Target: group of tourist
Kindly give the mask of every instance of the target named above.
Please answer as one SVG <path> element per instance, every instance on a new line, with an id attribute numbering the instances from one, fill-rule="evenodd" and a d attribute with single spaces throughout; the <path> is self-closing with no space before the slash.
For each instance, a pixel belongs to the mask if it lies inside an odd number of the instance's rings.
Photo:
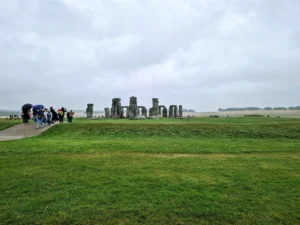
<path id="1" fill-rule="evenodd" d="M 51 124 L 55 124 L 56 121 L 60 121 L 58 122 L 63 124 L 65 115 L 67 115 L 67 119 L 69 123 L 72 123 L 73 119 L 73 117 L 75 113 L 71 110 L 67 113 L 67 109 L 63 107 L 57 110 L 57 113 L 53 107 L 50 107 L 50 111 L 46 108 L 42 107 L 34 107 L 32 108 L 32 112 L 31 114 L 31 109 L 23 109 L 22 112 L 23 123 L 28 125 L 29 120 L 32 118 L 36 124 L 36 129 L 43 128 L 47 123 L 50 127 Z"/>

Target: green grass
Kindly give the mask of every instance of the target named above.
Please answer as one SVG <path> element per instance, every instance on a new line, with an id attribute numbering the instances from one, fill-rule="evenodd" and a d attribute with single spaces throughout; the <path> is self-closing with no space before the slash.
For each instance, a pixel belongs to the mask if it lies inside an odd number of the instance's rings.
<path id="1" fill-rule="evenodd" d="M 13 141 L 0 142 L 0 224 L 300 224 L 300 175 L 299 171 L 300 155 L 300 119 L 254 118 L 230 118 L 226 119 L 212 118 L 187 120 L 139 120 L 135 121 L 121 120 L 91 120 L 75 119 L 73 124 L 56 125 L 38 137 Z"/>
<path id="2" fill-rule="evenodd" d="M 8 128 L 17 124 L 21 123 L 23 121 L 19 120 L 12 120 L 0 119 L 0 131 Z"/>

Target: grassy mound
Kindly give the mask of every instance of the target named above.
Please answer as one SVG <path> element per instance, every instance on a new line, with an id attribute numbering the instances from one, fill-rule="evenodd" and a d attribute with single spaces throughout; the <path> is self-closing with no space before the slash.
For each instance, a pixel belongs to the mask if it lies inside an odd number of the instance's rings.
<path id="1" fill-rule="evenodd" d="M 0 131 L 6 129 L 22 122 L 21 120 L 12 120 L 0 119 Z"/>
<path id="2" fill-rule="evenodd" d="M 111 138 L 173 138 L 177 139 L 178 137 L 183 138 L 228 138 L 233 137 L 238 138 L 242 137 L 249 138 L 293 138 L 291 139 L 300 138 L 300 126 L 297 124 L 254 124 L 250 125 L 248 124 L 244 125 L 230 124 L 202 124 L 198 123 L 190 124 L 127 124 L 105 123 L 92 123 L 90 124 L 73 124 L 59 125 L 54 127 L 42 135 L 41 138 L 70 139 L 84 140 L 88 139 Z"/>
<path id="3" fill-rule="evenodd" d="M 225 119 L 219 118 L 217 123 L 215 119 L 197 119 L 188 121 L 176 120 L 142 121 L 110 120 L 96 121 L 78 120 L 73 124 L 56 125 L 38 137 L 14 141 L 0 142 L 0 222 L 6 224 L 189 224 L 298 224 L 300 219 L 299 169 L 300 157 L 300 120 L 288 120 L 272 118 L 234 119 Z"/>

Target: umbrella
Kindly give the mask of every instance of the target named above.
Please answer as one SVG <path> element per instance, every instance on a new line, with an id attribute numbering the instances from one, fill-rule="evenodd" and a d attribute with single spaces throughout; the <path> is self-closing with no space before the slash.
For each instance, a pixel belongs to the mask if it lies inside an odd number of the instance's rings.
<path id="1" fill-rule="evenodd" d="M 44 109 L 44 105 L 39 104 L 34 106 L 33 105 L 33 110 L 37 110 Z"/>
<path id="2" fill-rule="evenodd" d="M 28 104 L 25 104 L 22 106 L 22 110 L 28 110 L 32 108 L 32 104 L 26 103 Z"/>

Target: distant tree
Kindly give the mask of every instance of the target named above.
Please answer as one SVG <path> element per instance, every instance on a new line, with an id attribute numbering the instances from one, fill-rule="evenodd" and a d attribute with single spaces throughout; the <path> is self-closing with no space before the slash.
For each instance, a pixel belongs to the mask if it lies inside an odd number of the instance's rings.
<path id="1" fill-rule="evenodd" d="M 296 106 L 294 107 L 288 107 L 288 110 L 300 110 L 300 106 Z"/>
<path id="2" fill-rule="evenodd" d="M 271 107 L 265 107 L 264 110 L 273 110 L 273 108 Z"/>
<path id="3" fill-rule="evenodd" d="M 287 110 L 287 108 L 285 107 L 275 107 L 272 109 L 277 110 Z"/>

